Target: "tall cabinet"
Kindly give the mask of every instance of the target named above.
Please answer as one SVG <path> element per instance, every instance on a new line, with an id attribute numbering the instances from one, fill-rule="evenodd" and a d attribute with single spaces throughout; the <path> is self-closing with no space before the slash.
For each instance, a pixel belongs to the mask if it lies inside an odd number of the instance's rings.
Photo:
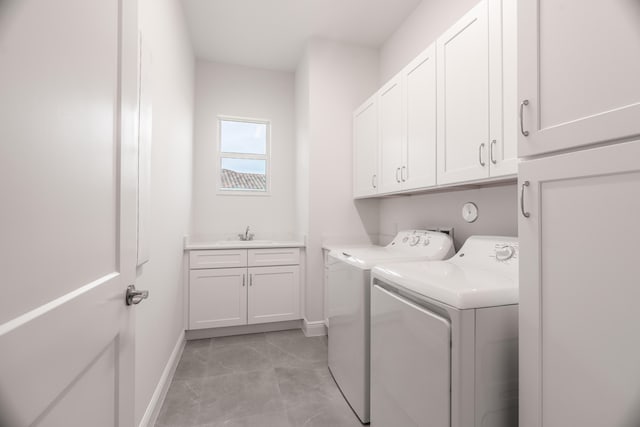
<path id="1" fill-rule="evenodd" d="M 640 308 L 640 266 L 637 249 L 640 236 L 640 75 L 640 38 L 637 2 L 622 0 L 590 3 L 588 8 L 578 0 L 521 0 L 519 4 L 519 143 L 519 154 L 524 158 L 519 167 L 520 313 L 520 427 L 566 427 L 637 426 L 640 419 L 638 404 L 640 400 Z"/>

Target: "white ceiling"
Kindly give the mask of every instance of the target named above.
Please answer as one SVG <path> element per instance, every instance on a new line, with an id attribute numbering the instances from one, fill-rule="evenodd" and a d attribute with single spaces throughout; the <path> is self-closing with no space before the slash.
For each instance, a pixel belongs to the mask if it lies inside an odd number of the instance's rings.
<path id="1" fill-rule="evenodd" d="M 294 70 L 302 52 L 305 43 L 312 35 L 370 47 L 379 47 L 415 8 L 422 0 L 182 0 L 196 55 L 202 59 L 271 69 Z"/>

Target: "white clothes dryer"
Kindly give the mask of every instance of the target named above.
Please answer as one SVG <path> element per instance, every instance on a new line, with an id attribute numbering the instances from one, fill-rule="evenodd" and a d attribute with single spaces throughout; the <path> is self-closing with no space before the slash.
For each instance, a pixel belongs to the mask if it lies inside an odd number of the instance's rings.
<path id="1" fill-rule="evenodd" d="M 455 253 L 452 238 L 447 234 L 423 230 L 406 230 L 398 233 L 391 243 L 386 246 L 332 250 L 329 254 L 328 289 L 328 362 L 329 368 L 337 384 L 348 403 L 363 423 L 368 423 L 370 416 L 369 370 L 370 306 L 370 271 L 373 266 L 382 262 L 446 259 Z"/>
<path id="2" fill-rule="evenodd" d="M 377 426 L 414 427 L 510 427 L 518 425 L 518 243 L 515 238 L 503 237 L 471 236 L 452 259 L 445 261 L 395 263 L 376 266 L 372 271 L 371 320 L 371 422 Z"/>

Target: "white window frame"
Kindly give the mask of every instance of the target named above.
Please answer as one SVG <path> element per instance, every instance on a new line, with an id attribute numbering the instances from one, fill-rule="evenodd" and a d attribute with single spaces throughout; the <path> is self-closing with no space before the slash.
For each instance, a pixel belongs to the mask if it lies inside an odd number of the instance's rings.
<path id="1" fill-rule="evenodd" d="M 224 196 L 271 196 L 271 120 L 265 119 L 218 115 L 217 118 L 217 131 L 216 158 L 216 194 Z M 222 152 L 222 121 L 232 121 L 248 123 L 263 124 L 267 125 L 265 154 L 254 154 L 227 152 Z M 251 159 L 260 160 L 265 160 L 266 190 L 262 191 L 250 189 L 224 189 L 222 186 L 222 165 L 221 163 L 223 158 Z"/>

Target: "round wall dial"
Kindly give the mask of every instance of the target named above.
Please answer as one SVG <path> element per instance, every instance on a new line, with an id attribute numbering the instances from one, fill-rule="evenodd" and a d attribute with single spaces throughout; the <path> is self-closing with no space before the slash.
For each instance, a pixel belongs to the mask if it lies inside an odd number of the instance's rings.
<path id="1" fill-rule="evenodd" d="M 468 202 L 463 205 L 462 212 L 462 216 L 465 221 L 471 223 L 477 220 L 478 216 L 478 210 L 477 205 L 471 202 Z"/>

